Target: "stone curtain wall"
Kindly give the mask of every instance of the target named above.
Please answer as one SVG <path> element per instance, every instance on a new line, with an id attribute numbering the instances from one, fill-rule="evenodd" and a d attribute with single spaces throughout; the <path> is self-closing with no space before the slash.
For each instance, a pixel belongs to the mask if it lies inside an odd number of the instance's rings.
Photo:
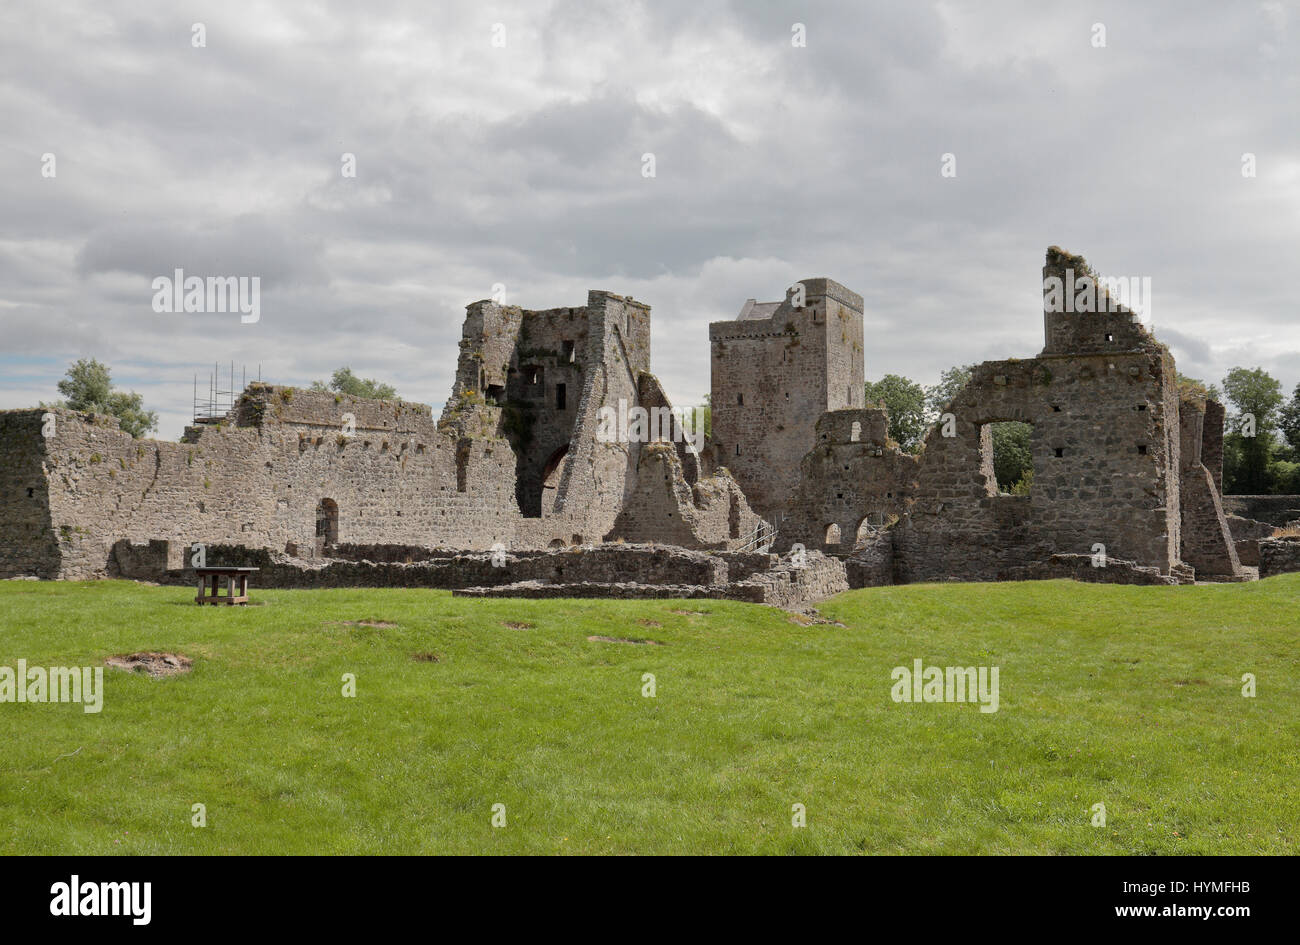
<path id="1" fill-rule="evenodd" d="M 514 539 L 518 514 L 513 505 L 513 456 L 504 440 L 475 439 L 459 450 L 457 439 L 440 432 L 420 405 L 385 405 L 287 388 L 265 388 L 256 393 L 261 407 L 245 403 L 240 410 L 260 414 L 258 426 L 191 428 L 182 443 L 132 439 L 110 418 L 87 419 L 71 411 L 55 411 L 57 435 L 43 442 L 50 525 L 62 559 L 60 577 L 103 577 L 112 545 L 116 540 L 161 538 L 187 543 L 232 542 L 261 547 L 314 547 L 317 505 L 326 497 L 337 503 L 339 537 L 354 541 L 389 541 L 479 549 Z M 357 413 L 356 434 L 344 436 L 342 413 Z M 37 570 L 35 555 L 17 569 Z M 466 464 L 466 476 L 457 478 L 457 462 Z M 30 411 L 30 423 L 39 419 L 40 411 Z"/>

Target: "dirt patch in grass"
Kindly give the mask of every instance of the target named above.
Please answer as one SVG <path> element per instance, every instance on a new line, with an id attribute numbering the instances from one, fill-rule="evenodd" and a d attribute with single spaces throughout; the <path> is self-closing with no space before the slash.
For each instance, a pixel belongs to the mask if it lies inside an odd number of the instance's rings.
<path id="1" fill-rule="evenodd" d="M 439 655 L 431 652 L 412 653 L 411 659 L 418 662 L 435 663 L 440 662 L 441 658 Z"/>
<path id="2" fill-rule="evenodd" d="M 105 661 L 105 665 L 131 672 L 145 672 L 152 677 L 158 678 L 188 673 L 192 668 L 192 659 L 179 654 L 155 652 L 139 652 L 132 654 L 108 657 Z"/>
<path id="3" fill-rule="evenodd" d="M 342 624 L 348 626 L 356 626 L 381 629 L 396 629 L 399 625 L 395 623 L 385 621 L 370 619 L 355 621 L 341 621 Z"/>
<path id="4" fill-rule="evenodd" d="M 645 645 L 660 646 L 665 645 L 658 641 L 642 639 L 618 638 L 600 635 L 587 636 L 587 640 L 591 642 L 605 642 L 638 645 Z"/>
<path id="5" fill-rule="evenodd" d="M 823 625 L 847 628 L 847 625 L 841 622 L 829 620 L 823 616 L 815 609 L 811 608 L 806 610 L 790 612 L 789 617 L 790 622 L 803 626 Z"/>
<path id="6" fill-rule="evenodd" d="M 706 611 L 678 609 L 674 609 L 669 612 L 674 614 L 686 616 L 705 616 L 710 614 L 712 612 Z"/>
<path id="7" fill-rule="evenodd" d="M 504 621 L 502 625 L 510 629 L 518 630 L 533 629 L 536 625 L 526 622 L 508 621 Z"/>
<path id="8" fill-rule="evenodd" d="M 640 618 L 637 622 L 639 625 L 652 628 L 658 628 L 663 626 L 660 622 L 647 618 Z"/>

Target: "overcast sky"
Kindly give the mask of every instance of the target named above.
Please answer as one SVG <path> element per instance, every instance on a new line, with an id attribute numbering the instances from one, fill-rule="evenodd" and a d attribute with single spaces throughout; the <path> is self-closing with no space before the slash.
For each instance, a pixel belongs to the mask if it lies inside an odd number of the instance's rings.
<path id="1" fill-rule="evenodd" d="M 695 404 L 709 388 L 707 322 L 735 316 L 746 298 L 777 300 L 792 279 L 828 275 L 865 296 L 867 378 L 898 372 L 930 384 L 951 364 L 1035 354 L 1042 348 L 1041 265 L 1050 243 L 1084 255 L 1104 274 L 1151 278 L 1154 331 L 1174 350 L 1181 372 L 1217 382 L 1232 365 L 1264 366 L 1290 390 L 1300 379 L 1300 329 L 1296 301 L 1300 229 L 1300 11 L 1295 3 L 974 3 L 654 0 L 650 2 L 417 3 L 67 2 L 4 0 L 0 19 L 0 407 L 23 407 L 56 397 L 55 384 L 72 359 L 96 356 L 161 416 L 161 437 L 176 438 L 189 418 L 193 377 L 232 360 L 275 383 L 305 385 L 342 365 L 394 384 L 402 396 L 441 407 L 451 388 L 464 307 L 504 283 L 508 302 L 533 309 L 584 303 L 590 287 L 633 296 L 652 305 L 653 367 L 679 405 Z M 154 313 L 151 280 L 179 268 L 191 275 L 261 276 L 261 321 L 242 325 L 238 315 Z M 943 154 L 955 154 L 956 178 L 940 176 Z M 343 153 L 356 154 L 356 178 L 341 174 Z M 1243 177 L 1242 154 L 1255 154 L 1257 177 Z M 644 153 L 654 153 L 656 177 L 642 176 Z M 54 154 L 56 177 L 42 177 L 43 155 Z M 793 24 L 804 24 L 806 47 L 792 45 Z M 206 46 L 194 47 L 194 23 L 204 24 Z"/>

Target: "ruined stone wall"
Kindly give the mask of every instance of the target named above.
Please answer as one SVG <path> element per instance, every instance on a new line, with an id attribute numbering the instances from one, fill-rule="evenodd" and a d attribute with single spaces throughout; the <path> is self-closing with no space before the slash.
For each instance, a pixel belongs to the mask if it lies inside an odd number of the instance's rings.
<path id="1" fill-rule="evenodd" d="M 888 438 L 888 417 L 882 408 L 858 408 L 826 412 L 815 425 L 816 444 L 800 463 L 800 478 L 779 531 L 775 550 L 788 550 L 797 542 L 807 549 L 848 554 L 860 539 L 864 540 L 902 515 L 917 492 L 918 458 L 901 452 Z M 828 531 L 837 541 L 827 541 Z"/>
<path id="2" fill-rule="evenodd" d="M 1091 555 L 1095 544 L 1105 545 L 1107 555 L 1168 573 L 1178 559 L 1178 419 L 1174 368 L 1167 351 L 1159 350 L 985 363 L 976 368 L 971 381 L 952 402 L 956 436 L 944 437 L 942 425 L 929 431 L 918 475 L 917 499 L 893 536 L 901 575 L 911 581 L 960 577 L 994 581 L 1000 572 L 1059 552 Z M 989 423 L 1011 420 L 1030 424 L 1034 478 L 1029 496 L 999 496 L 993 474 Z"/>
<path id="3" fill-rule="evenodd" d="M 109 417 L 86 419 L 72 411 L 55 410 L 57 434 L 43 442 L 50 533 L 59 546 L 61 577 L 103 577 L 113 542 L 120 538 L 239 543 L 274 548 L 314 548 L 318 506 L 327 498 L 337 507 L 337 537 L 352 541 L 391 541 L 476 549 L 514 540 L 518 515 L 513 506 L 513 456 L 504 440 L 460 440 L 439 431 L 423 405 L 392 404 L 264 385 L 247 394 L 238 412 L 255 426 L 192 427 L 182 443 L 132 439 Z M 356 414 L 355 434 L 344 435 L 344 412 Z M 25 411 L 27 423 L 39 419 L 40 411 Z"/>
<path id="4" fill-rule="evenodd" d="M 1203 445 L 1207 436 L 1214 439 L 1204 401 L 1185 399 L 1180 402 L 1180 459 L 1181 559 L 1196 569 L 1198 577 L 1221 576 L 1234 576 L 1241 573 L 1241 565 L 1212 473 L 1203 463 Z M 1221 428 L 1218 439 L 1221 444 Z"/>
<path id="5" fill-rule="evenodd" d="M 1204 414 L 1201 456 L 1201 461 L 1210 473 L 1216 491 L 1222 496 L 1223 488 L 1224 435 L 1226 413 L 1224 405 L 1215 401 L 1206 401 L 1204 405 Z"/>
<path id="6" fill-rule="evenodd" d="M 1221 497 L 1226 512 L 1246 518 L 1265 522 L 1280 527 L 1300 518 L 1300 495 L 1230 495 Z"/>
<path id="7" fill-rule="evenodd" d="M 569 450 L 559 473 L 553 506 L 544 505 L 542 512 L 582 521 L 584 532 L 595 540 L 609 532 L 633 484 L 641 443 L 610 442 L 598 435 L 601 425 L 601 407 L 618 409 L 621 403 L 636 405 L 640 375 L 649 372 L 650 335 L 648 306 L 610 293 L 593 291 L 589 297 L 589 308 L 602 314 L 590 319 L 592 357 L 600 357 L 585 374 Z"/>
<path id="8" fill-rule="evenodd" d="M 0 577 L 32 575 L 49 578 L 56 577 L 60 569 L 60 540 L 71 542 L 73 536 L 70 525 L 65 537 L 53 524 L 44 468 L 48 447 L 47 438 L 42 434 L 44 409 L 0 411 L 0 471 L 0 561 Z"/>
<path id="9" fill-rule="evenodd" d="M 586 306 L 531 311 L 483 300 L 468 307 L 453 393 L 443 414 L 446 422 L 480 411 L 479 404 L 500 406 L 496 434 L 508 438 L 516 457 L 516 504 L 525 518 L 567 517 L 577 529 L 589 535 L 604 533 L 612 523 L 611 498 L 616 502 L 635 463 L 625 444 L 593 444 L 600 407 L 637 404 L 637 376 L 649 370 L 650 326 L 648 306 L 610 293 L 592 290 Z M 548 528 L 528 525 L 528 531 L 539 534 Z"/>
<path id="10" fill-rule="evenodd" d="M 713 463 L 731 471 L 757 513 L 773 520 L 784 513 L 799 477 L 797 462 L 815 443 L 814 423 L 825 410 L 862 406 L 864 396 L 862 298 L 829 278 L 803 280 L 804 306 L 796 307 L 793 289 L 769 318 L 710 323 Z"/>
<path id="11" fill-rule="evenodd" d="M 1259 540 L 1259 578 L 1265 578 L 1280 574 L 1300 571 L 1300 539 L 1293 537 L 1277 537 Z"/>
<path id="12" fill-rule="evenodd" d="M 749 508 L 742 490 L 725 471 L 689 484 L 681 471 L 679 452 L 669 442 L 652 443 L 640 450 L 636 483 L 606 540 L 666 544 L 692 549 L 725 549 L 737 547 L 753 533 L 761 519 Z"/>

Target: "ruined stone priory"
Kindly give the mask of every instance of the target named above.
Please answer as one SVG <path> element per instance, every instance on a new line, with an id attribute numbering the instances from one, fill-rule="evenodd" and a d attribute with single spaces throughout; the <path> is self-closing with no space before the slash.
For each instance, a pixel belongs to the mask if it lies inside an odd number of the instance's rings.
<path id="1" fill-rule="evenodd" d="M 650 306 L 631 298 L 593 289 L 583 305 L 534 311 L 482 300 L 467 306 L 453 388 L 439 418 L 424 404 L 366 399 L 261 383 L 249 384 L 227 415 L 195 422 L 178 442 L 131 438 L 112 417 L 46 408 L 0 411 L 0 576 L 63 579 L 117 577 L 188 582 L 186 550 L 200 544 L 224 565 L 257 560 L 272 585 L 311 587 L 333 583 L 449 587 L 470 595 L 723 597 L 789 605 L 855 586 L 935 580 L 1003 580 L 1048 577 L 1163 584 L 1250 579 L 1262 558 L 1285 563 L 1300 557 L 1269 549 L 1271 525 L 1225 511 L 1222 489 L 1223 406 L 1180 393 L 1173 356 L 1130 311 L 1101 290 L 1096 310 L 1072 310 L 1045 296 L 1042 349 L 1035 357 L 982 363 L 929 431 L 920 453 L 903 453 L 889 437 L 885 410 L 864 404 L 863 297 L 828 278 L 796 282 L 780 302 L 746 301 L 737 318 L 710 323 L 712 431 L 701 450 L 650 369 Z M 1033 480 L 1027 495 L 1000 494 L 993 472 L 991 425 L 1006 420 L 1030 424 Z M 1096 279 L 1085 260 L 1052 246 L 1043 265 L 1043 280 Z"/>

